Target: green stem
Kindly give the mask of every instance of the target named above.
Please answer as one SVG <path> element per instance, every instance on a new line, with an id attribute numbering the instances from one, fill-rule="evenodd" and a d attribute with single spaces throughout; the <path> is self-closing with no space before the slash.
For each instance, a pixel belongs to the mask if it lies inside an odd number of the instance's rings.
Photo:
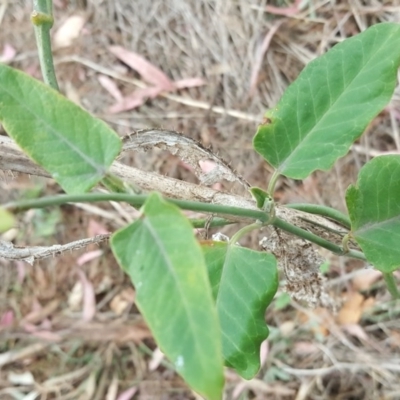
<path id="1" fill-rule="evenodd" d="M 55 72 L 52 53 L 51 45 L 50 30 L 53 25 L 54 20 L 52 14 L 52 0 L 33 0 L 33 11 L 31 15 L 31 22 L 33 23 L 38 51 L 42 74 L 44 82 L 54 89 L 58 91 L 59 89 Z"/>
<path id="2" fill-rule="evenodd" d="M 38 199 L 15 201 L 4 205 L 3 208 L 15 213 L 21 212 L 33 208 L 42 208 L 52 206 L 56 206 L 68 203 L 83 202 L 117 201 L 128 203 L 136 207 L 140 207 L 147 199 L 148 195 L 134 195 L 119 193 L 88 193 L 79 195 L 69 195 L 49 196 Z M 267 221 L 269 217 L 268 213 L 258 210 L 253 210 L 236 207 L 182 200 L 170 199 L 165 199 L 169 202 L 174 204 L 183 209 L 207 213 L 230 215 L 245 218 L 259 220 L 263 222 Z"/>
<path id="3" fill-rule="evenodd" d="M 392 272 L 388 273 L 383 273 L 383 276 L 386 283 L 388 289 L 390 293 L 394 299 L 400 299 L 400 294 L 399 290 L 397 286 L 396 280 Z"/>
<path id="4" fill-rule="evenodd" d="M 264 223 L 268 223 L 287 232 L 314 243 L 333 252 L 333 253 L 363 260 L 367 260 L 363 253 L 355 250 L 346 251 L 341 247 L 334 244 L 312 233 L 297 227 L 277 217 L 271 218 L 269 214 L 262 211 L 246 209 L 236 207 L 174 199 L 166 199 L 167 201 L 176 205 L 182 209 L 215 214 L 221 214 L 229 216 L 235 216 L 243 218 L 258 220 Z M 11 202 L 4 205 L 3 209 L 16 213 L 35 208 L 40 208 L 78 202 L 89 202 L 112 201 L 126 202 L 136 207 L 140 207 L 147 199 L 148 195 L 133 195 L 118 193 L 88 193 L 79 195 L 64 195 L 44 197 L 39 199 L 25 200 Z M 254 229 L 260 225 L 252 224 L 250 229 Z"/>
<path id="5" fill-rule="evenodd" d="M 366 259 L 363 253 L 356 250 L 352 250 L 346 251 L 341 247 L 318 236 L 301 228 L 295 226 L 277 217 L 275 217 L 271 222 L 272 225 L 285 231 L 309 241 L 329 250 L 334 253 L 342 256 L 346 256 L 363 260 L 367 260 Z"/>
<path id="6" fill-rule="evenodd" d="M 258 229 L 262 227 L 262 223 L 259 221 L 258 221 L 254 223 L 246 226 L 241 229 L 233 235 L 229 242 L 232 244 L 236 244 L 240 239 L 242 237 L 246 234 L 256 229 Z"/>
<path id="7" fill-rule="evenodd" d="M 269 182 L 269 183 L 267 191 L 269 195 L 273 198 L 273 193 L 274 195 L 275 188 L 277 181 L 280 176 L 279 172 L 276 170 L 275 170 Z"/>
<path id="8" fill-rule="evenodd" d="M 217 217 L 213 217 L 211 221 L 209 221 L 209 218 L 193 219 L 189 219 L 193 227 L 194 228 L 199 229 L 206 228 L 220 227 L 232 224 L 236 222 Z"/>
<path id="9" fill-rule="evenodd" d="M 319 205 L 295 203 L 296 204 L 289 204 L 285 205 L 285 207 L 301 211 L 312 214 L 320 215 L 328 218 L 333 220 L 337 222 L 345 227 L 350 230 L 351 228 L 351 222 L 349 217 L 339 211 L 332 208 L 321 205 Z"/>

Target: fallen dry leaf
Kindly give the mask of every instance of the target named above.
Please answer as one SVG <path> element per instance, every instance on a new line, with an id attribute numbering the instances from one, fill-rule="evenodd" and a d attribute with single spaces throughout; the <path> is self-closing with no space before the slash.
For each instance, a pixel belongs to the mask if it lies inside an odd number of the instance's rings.
<path id="1" fill-rule="evenodd" d="M 364 296 L 357 292 L 353 292 L 355 293 L 348 294 L 347 298 L 336 318 L 338 324 L 342 325 L 357 324 L 360 320 L 362 313 L 362 306 L 365 300 Z"/>
<path id="2" fill-rule="evenodd" d="M 111 95 L 113 97 L 119 102 L 123 100 L 123 96 L 121 92 L 116 84 L 112 79 L 105 75 L 99 75 L 98 78 L 99 82 L 103 88 L 107 90 Z"/>
<path id="3" fill-rule="evenodd" d="M 53 40 L 53 45 L 55 49 L 60 48 L 69 47 L 73 42 L 77 38 L 78 38 L 86 20 L 84 16 L 80 15 L 72 15 L 64 21 L 62 25 L 58 29 L 55 34 Z"/>
<path id="4" fill-rule="evenodd" d="M 93 286 L 91 282 L 87 278 L 85 274 L 82 270 L 78 269 L 77 272 L 79 277 L 82 284 L 83 291 L 83 295 L 82 302 L 83 300 L 82 315 L 82 319 L 85 321 L 91 321 L 96 313 L 96 305 L 95 294 Z"/>
<path id="5" fill-rule="evenodd" d="M 135 52 L 129 51 L 120 46 L 111 46 L 109 49 L 115 56 L 126 64 L 141 75 L 142 78 L 147 82 L 159 87 L 163 90 L 173 90 L 175 87 L 174 83 L 170 80 L 166 74 L 143 57 Z"/>
<path id="6" fill-rule="evenodd" d="M 168 92 L 186 88 L 201 86 L 205 84 L 204 80 L 200 78 L 189 78 L 183 79 L 173 82 L 166 74 L 143 57 L 135 52 L 129 51 L 120 46 L 111 46 L 109 49 L 116 57 L 141 75 L 144 81 L 145 81 L 155 86 L 138 89 L 128 96 L 123 98 L 117 91 L 118 89 L 108 81 L 103 78 L 100 82 L 118 102 L 109 108 L 109 112 L 113 114 L 134 109 L 142 105 L 149 98 L 154 98 L 162 92 Z"/>
<path id="7" fill-rule="evenodd" d="M 13 323 L 15 318 L 14 313 L 12 310 L 8 310 L 1 315 L 0 320 L 0 329 L 2 328 L 6 328 L 12 326 Z"/>
<path id="8" fill-rule="evenodd" d="M 130 95 L 124 98 L 119 102 L 110 107 L 108 111 L 113 114 L 134 109 L 140 106 L 145 103 L 145 101 L 149 98 L 151 99 L 156 97 L 160 93 L 165 90 L 160 87 L 149 87 L 147 88 L 139 89 L 135 91 Z"/>
<path id="9" fill-rule="evenodd" d="M 106 229 L 106 227 L 104 225 L 97 221 L 91 218 L 88 223 L 87 232 L 87 233 L 89 237 L 93 237 L 98 235 L 102 235 L 110 233 L 110 231 Z"/>
<path id="10" fill-rule="evenodd" d="M 81 266 L 90 261 L 99 257 L 103 254 L 103 251 L 99 249 L 98 250 L 90 251 L 83 254 L 78 258 L 76 262 L 78 266 Z"/>

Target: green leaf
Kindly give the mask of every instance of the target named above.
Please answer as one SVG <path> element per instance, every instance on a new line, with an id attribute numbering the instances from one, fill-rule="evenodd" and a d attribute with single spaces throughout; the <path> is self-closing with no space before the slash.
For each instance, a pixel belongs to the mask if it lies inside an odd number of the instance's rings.
<path id="1" fill-rule="evenodd" d="M 26 153 L 37 163 L 48 171 L 67 193 L 76 194 L 87 191 L 97 183 L 103 176 L 120 151 L 121 141 L 114 131 L 103 122 L 76 105 L 54 90 L 22 72 L 0 64 L 0 119 L 6 131 Z"/>
<path id="2" fill-rule="evenodd" d="M 383 23 L 375 25 L 358 35 L 354 36 L 335 46 L 324 55 L 309 63 L 304 69 L 293 84 L 288 87 L 278 105 L 272 110 L 266 113 L 265 123 L 260 125 L 254 139 L 254 148 L 281 174 L 294 179 L 304 179 L 315 170 L 329 170 L 336 160 L 347 153 L 351 145 L 363 132 L 372 119 L 384 108 L 393 94 L 397 79 L 397 72 L 400 62 L 400 24 Z"/>
<path id="3" fill-rule="evenodd" d="M 272 201 L 272 199 L 270 195 L 265 191 L 264 190 L 257 187 L 251 187 L 249 190 L 256 202 L 258 208 L 260 209 L 264 209 L 267 203 Z"/>
<path id="4" fill-rule="evenodd" d="M 217 314 L 212 295 L 203 254 L 199 245 L 194 236 L 192 226 L 176 206 L 166 202 L 157 194 L 151 194 L 142 209 L 143 215 L 139 220 L 114 234 L 111 240 L 112 249 L 119 263 L 130 277 L 136 288 L 136 304 L 142 313 L 161 349 L 174 364 L 177 370 L 193 389 L 209 399 L 221 399 L 223 386 L 223 364 L 220 331 Z"/>
<path id="5" fill-rule="evenodd" d="M 14 216 L 12 214 L 0 207 L 0 233 L 2 233 L 10 229 L 14 226 L 15 222 Z"/>
<path id="6" fill-rule="evenodd" d="M 352 235 L 360 246 L 369 262 L 382 272 L 392 272 L 400 267 L 400 155 L 388 155 L 374 158 L 362 168 L 359 174 L 356 186 L 350 186 L 346 193 L 346 201 L 352 226 Z"/>
<path id="7" fill-rule="evenodd" d="M 205 257 L 214 298 L 215 298 L 222 331 L 222 339 L 223 353 L 226 365 L 233 368 L 243 377 L 247 379 L 253 378 L 260 368 L 260 345 L 268 336 L 269 332 L 264 317 L 266 308 L 271 302 L 277 290 L 278 284 L 278 277 L 275 257 L 271 254 L 252 250 L 223 242 L 205 241 L 202 245 Z"/>

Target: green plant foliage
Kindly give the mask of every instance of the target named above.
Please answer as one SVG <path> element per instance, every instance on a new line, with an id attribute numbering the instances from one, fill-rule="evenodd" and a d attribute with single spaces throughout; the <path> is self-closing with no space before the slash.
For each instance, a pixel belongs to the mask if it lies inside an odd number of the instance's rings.
<path id="1" fill-rule="evenodd" d="M 22 72 L 0 64 L 0 119 L 6 131 L 33 160 L 48 171 L 67 193 L 75 194 L 87 191 L 101 179 L 121 149 L 121 141 L 114 131 L 101 121 L 67 99 L 56 91 Z"/>
<path id="2" fill-rule="evenodd" d="M 114 234 L 111 240 L 112 249 L 120 265 L 130 277 L 136 288 L 136 304 L 147 322 L 159 346 L 173 363 L 177 370 L 193 389 L 209 399 L 221 399 L 223 386 L 223 364 L 220 331 L 217 314 L 212 295 L 203 254 L 199 245 L 194 236 L 192 226 L 176 206 L 166 202 L 157 194 L 151 194 L 142 209 L 143 216 L 134 223 Z"/>
<path id="3" fill-rule="evenodd" d="M 2 233 L 10 229 L 14 226 L 15 222 L 14 216 L 12 214 L 0 207 L 0 233 Z"/>
<path id="4" fill-rule="evenodd" d="M 250 192 L 255 200 L 258 208 L 263 209 L 265 208 L 266 204 L 272 200 L 271 196 L 265 191 L 264 190 L 257 187 L 252 187 L 251 189 L 250 187 Z"/>
<path id="5" fill-rule="evenodd" d="M 372 26 L 364 32 L 336 45 L 324 55 L 311 62 L 307 65 L 293 84 L 288 87 L 277 106 L 266 113 L 266 122 L 259 127 L 254 140 L 254 148 L 281 174 L 294 179 L 304 179 L 316 169 L 328 170 L 336 160 L 347 153 L 351 144 L 362 134 L 368 124 L 384 107 L 389 101 L 395 88 L 400 57 L 400 24 L 384 23 Z"/>
<path id="6" fill-rule="evenodd" d="M 374 158 L 362 168 L 359 174 L 356 186 L 349 186 L 346 195 L 346 201 L 352 225 L 352 234 L 362 249 L 366 257 L 375 267 L 383 272 L 392 272 L 400 267 L 400 155 L 388 155 Z"/>
<path id="7" fill-rule="evenodd" d="M 226 365 L 233 368 L 244 378 L 251 379 L 258 371 L 260 367 L 260 360 L 259 355 L 261 342 L 267 338 L 269 333 L 265 320 L 265 310 L 271 302 L 277 290 L 278 284 L 278 275 L 275 257 L 271 254 L 264 252 L 259 252 L 225 242 L 205 241 L 202 246 L 205 257 L 214 298 L 216 303 L 221 326 L 223 353 Z"/>

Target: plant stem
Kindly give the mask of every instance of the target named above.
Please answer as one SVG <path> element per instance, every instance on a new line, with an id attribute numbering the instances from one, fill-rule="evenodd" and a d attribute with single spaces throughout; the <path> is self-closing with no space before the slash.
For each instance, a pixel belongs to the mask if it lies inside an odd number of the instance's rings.
<path id="1" fill-rule="evenodd" d="M 262 227 L 262 223 L 259 221 L 258 221 L 254 223 L 246 226 L 241 229 L 235 233 L 232 237 L 229 242 L 232 244 L 233 244 L 237 243 L 240 239 L 242 237 L 246 234 L 256 229 L 258 229 Z"/>
<path id="2" fill-rule="evenodd" d="M 31 14 L 31 22 L 33 23 L 38 51 L 41 69 L 44 82 L 54 89 L 58 91 L 59 89 L 55 72 L 51 47 L 50 30 L 53 25 L 52 6 L 52 0 L 33 0 L 33 11 Z"/>
<path id="3" fill-rule="evenodd" d="M 213 217 L 211 221 L 209 221 L 209 218 L 195 219 L 190 218 L 189 220 L 194 228 L 198 229 L 207 228 L 219 227 L 228 225 L 233 224 L 236 222 L 217 217 Z"/>
<path id="4" fill-rule="evenodd" d="M 394 299 L 400 299 L 400 294 L 399 290 L 397 286 L 396 280 L 392 272 L 388 273 L 383 273 L 383 277 L 386 283 L 388 289 L 390 293 Z"/>
<path id="5" fill-rule="evenodd" d="M 277 217 L 275 217 L 271 222 L 272 225 L 285 231 L 314 243 L 322 247 L 327 249 L 336 254 L 353 258 L 364 260 L 366 259 L 363 253 L 356 250 L 352 250 L 346 251 L 341 247 L 318 236 L 312 233 L 291 224 Z"/>
<path id="6" fill-rule="evenodd" d="M 277 217 L 273 217 L 271 221 L 270 215 L 260 210 L 253 210 L 230 206 L 173 199 L 166 199 L 166 201 L 174 204 L 183 209 L 207 213 L 228 215 L 257 220 L 263 223 L 268 223 L 287 232 L 316 244 L 331 251 L 336 254 L 364 260 L 367 260 L 362 252 L 355 250 L 346 251 L 341 247 L 303 229 L 297 227 Z M 134 195 L 118 193 L 88 193 L 77 195 L 64 195 L 44 197 L 39 199 L 26 200 L 11 202 L 4 205 L 3 209 L 16 213 L 22 212 L 29 209 L 36 208 L 40 208 L 78 202 L 89 202 L 112 201 L 126 202 L 136 207 L 140 207 L 147 199 L 148 195 Z M 254 229 L 260 225 L 252 224 L 250 229 Z"/>
<path id="7" fill-rule="evenodd" d="M 279 172 L 276 170 L 275 170 L 271 177 L 270 181 L 269 182 L 267 191 L 269 195 L 270 195 L 272 199 L 275 190 L 275 186 L 277 182 L 277 181 L 280 176 Z"/>
<path id="8" fill-rule="evenodd" d="M 56 206 L 68 203 L 83 202 L 117 201 L 128 203 L 136 207 L 140 207 L 147 199 L 148 195 L 134 195 L 118 193 L 88 193 L 79 195 L 64 195 L 43 197 L 39 199 L 16 201 L 5 204 L 3 208 L 15 213 L 21 212 L 33 208 L 42 208 L 52 206 Z M 253 210 L 230 206 L 189 201 L 172 199 L 165 199 L 169 202 L 174 204 L 183 209 L 207 213 L 230 215 L 258 220 L 265 222 L 269 219 L 269 215 L 261 210 Z"/>
<path id="9" fill-rule="evenodd" d="M 350 230 L 351 228 L 351 222 L 349 217 L 339 211 L 332 208 L 321 205 L 306 204 L 298 203 L 292 204 L 286 204 L 285 207 L 301 211 L 312 214 L 320 215 L 331 219 L 337 222 L 342 225 L 346 228 Z"/>

